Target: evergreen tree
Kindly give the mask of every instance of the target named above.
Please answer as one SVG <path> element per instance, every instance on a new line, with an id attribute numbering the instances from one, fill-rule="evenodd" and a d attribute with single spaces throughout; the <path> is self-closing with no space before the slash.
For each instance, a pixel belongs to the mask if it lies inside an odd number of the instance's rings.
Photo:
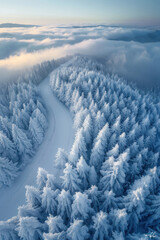
<path id="1" fill-rule="evenodd" d="M 22 217 L 21 219 L 20 217 L 18 228 L 17 226 L 18 235 L 21 239 L 28 240 L 36 240 L 43 239 L 43 232 L 45 229 L 45 225 L 40 222 L 39 222 L 37 218 L 33 217 Z"/>
<path id="2" fill-rule="evenodd" d="M 128 218 L 127 214 L 126 209 L 114 209 L 110 214 L 110 219 L 111 217 L 112 224 L 114 231 L 118 232 L 120 233 L 121 231 L 124 235 L 126 230 L 127 230 L 128 223 L 127 220 L 128 220 L 127 216 Z"/>
<path id="3" fill-rule="evenodd" d="M 146 200 L 146 211 L 145 215 L 148 216 L 146 221 L 146 225 L 147 227 L 150 226 L 157 228 L 158 228 L 158 232 L 160 228 L 159 224 L 160 214 L 160 195 L 158 192 L 158 195 L 149 195 Z"/>
<path id="4" fill-rule="evenodd" d="M 97 137 L 95 141 L 95 143 L 92 150 L 90 160 L 90 165 L 93 165 L 98 171 L 101 167 L 101 165 L 104 159 L 105 154 L 107 146 L 107 144 L 109 139 L 110 133 L 109 127 L 107 122 L 106 125 L 102 128 Z"/>
<path id="5" fill-rule="evenodd" d="M 119 144 L 120 152 L 123 152 L 127 144 L 126 135 L 124 131 L 119 137 Z"/>
<path id="6" fill-rule="evenodd" d="M 48 215 L 49 214 L 55 215 L 57 211 L 57 195 L 59 194 L 59 190 L 54 191 L 50 188 L 46 187 L 43 188 L 42 199 L 42 207 Z"/>
<path id="7" fill-rule="evenodd" d="M 17 170 L 18 171 L 16 164 L 12 162 L 5 158 L 0 157 L 0 187 L 4 185 L 9 186 L 10 186 L 10 185 L 15 178 L 16 178 L 18 174 Z"/>
<path id="8" fill-rule="evenodd" d="M 123 186 L 125 182 L 126 174 L 126 173 L 128 170 L 128 162 L 127 164 L 128 156 L 128 152 L 124 152 L 126 153 L 121 154 L 118 159 L 117 161 L 108 162 L 108 169 L 106 170 L 101 170 L 102 177 L 100 180 L 100 184 L 103 191 L 107 191 L 105 190 L 111 191 L 111 190 L 117 195 L 121 195 L 123 192 Z"/>
<path id="9" fill-rule="evenodd" d="M 15 117 L 15 123 L 18 128 L 25 130 L 26 128 L 26 126 L 23 120 L 23 118 L 22 113 L 19 109 L 21 109 L 20 105 L 18 111 L 16 112 L 18 112 L 16 116 Z"/>
<path id="10" fill-rule="evenodd" d="M 32 156 L 33 152 L 32 150 L 32 146 L 30 140 L 29 140 L 24 132 L 14 124 L 12 124 L 12 132 L 13 140 L 17 150 L 18 150 L 18 153 L 21 158 L 24 157 L 26 156 L 24 155 Z"/>
<path id="11" fill-rule="evenodd" d="M 78 162 L 77 161 L 77 165 L 76 169 L 82 182 L 82 185 L 84 189 L 87 189 L 88 185 L 88 181 L 89 173 L 90 168 L 82 156 L 81 156 Z"/>
<path id="12" fill-rule="evenodd" d="M 32 114 L 32 118 L 36 118 L 38 121 L 40 125 L 44 132 L 47 128 L 47 120 L 43 113 L 37 108 L 37 110 L 36 108 Z"/>
<path id="13" fill-rule="evenodd" d="M 41 210 L 40 212 L 40 208 L 34 208 L 30 205 L 32 204 L 26 204 L 28 205 L 23 205 L 19 207 L 18 208 L 18 218 L 25 217 L 35 217 L 39 219 L 40 221 L 44 221 L 44 215 L 43 217 Z"/>
<path id="14" fill-rule="evenodd" d="M 116 133 L 118 136 L 121 132 L 121 116 L 118 116 L 115 121 L 112 127 L 112 131 Z"/>
<path id="15" fill-rule="evenodd" d="M 113 156 L 114 157 L 118 157 L 119 153 L 119 146 L 117 143 L 111 150 L 107 152 L 107 157 Z"/>
<path id="16" fill-rule="evenodd" d="M 38 99 L 37 102 L 37 108 L 40 110 L 41 114 L 42 112 L 44 116 L 47 116 L 47 113 L 45 108 L 42 104 L 42 100 L 41 103 Z"/>
<path id="17" fill-rule="evenodd" d="M 66 163 L 68 159 L 67 153 L 66 153 L 64 149 L 59 148 L 57 152 L 55 162 L 57 167 L 62 168 L 64 168 Z"/>
<path id="18" fill-rule="evenodd" d="M 99 203 L 100 197 L 101 192 L 99 191 L 97 186 L 93 185 L 92 185 L 90 189 L 86 190 L 86 192 L 88 196 L 89 199 L 91 199 L 91 206 L 96 212 L 98 211 L 100 202 Z"/>
<path id="19" fill-rule="evenodd" d="M 160 168 L 156 166 L 154 168 L 148 169 L 147 173 L 151 178 L 150 184 L 149 186 L 149 190 L 151 194 L 155 194 L 159 191 L 160 179 L 159 180 L 160 172 Z"/>
<path id="20" fill-rule="evenodd" d="M 82 128 L 78 130 L 75 137 L 75 140 L 72 147 L 69 157 L 69 160 L 75 167 L 78 160 L 82 155 L 84 159 L 87 159 L 87 152 L 85 140 L 83 134 L 83 128 Z"/>
<path id="21" fill-rule="evenodd" d="M 145 199 L 149 194 L 149 186 L 151 181 L 151 177 L 148 175 L 147 175 L 135 181 L 133 185 L 126 196 L 125 195 L 124 201 L 125 207 L 127 211 L 128 215 L 128 231 L 136 231 L 138 227 L 139 222 L 142 216 L 142 214 L 145 209 Z"/>
<path id="22" fill-rule="evenodd" d="M 41 126 L 38 120 L 39 119 L 34 118 L 30 118 L 29 127 L 29 131 L 32 137 L 32 140 L 35 146 L 36 147 L 40 145 L 42 143 L 44 135 L 44 131 Z"/>
<path id="23" fill-rule="evenodd" d="M 17 222 L 17 217 L 15 217 L 7 221 L 1 221 L 0 224 L 0 239 L 5 240 L 16 240 L 18 239 L 17 230 L 16 232 L 16 227 L 18 220 Z"/>
<path id="24" fill-rule="evenodd" d="M 101 129 L 103 128 L 106 123 L 106 118 L 105 120 L 104 114 L 99 111 L 98 111 L 95 118 L 95 122 L 94 127 L 95 125 L 94 132 L 94 137 L 96 137 Z"/>
<path id="25" fill-rule="evenodd" d="M 81 180 L 80 180 L 76 170 L 68 163 L 66 163 L 66 166 L 64 170 L 64 176 L 62 176 L 62 186 L 66 189 L 64 190 L 69 190 L 71 193 L 72 194 L 76 193 L 74 192 L 76 191 L 80 191 L 81 189 Z"/>
<path id="26" fill-rule="evenodd" d="M 133 159 L 133 163 L 130 168 L 130 179 L 134 179 L 136 175 L 139 175 L 143 170 L 143 161 L 142 156 L 143 155 L 139 154 Z"/>
<path id="27" fill-rule="evenodd" d="M 93 217 L 93 227 L 94 231 L 93 240 L 104 240 L 109 239 L 108 230 L 109 232 L 109 225 L 108 218 L 107 214 L 101 211 L 97 213 L 96 216 Z"/>
<path id="28" fill-rule="evenodd" d="M 84 136 L 86 143 L 90 145 L 91 143 L 91 142 L 93 135 L 93 126 L 92 119 L 90 115 L 91 114 L 88 114 L 85 119 L 83 125 L 84 132 Z"/>
<path id="29" fill-rule="evenodd" d="M 14 145 L 11 140 L 4 135 L 4 133 L 0 132 L 0 156 L 4 158 L 8 158 L 8 159 L 13 161 L 14 163 L 18 161 L 18 158 L 16 150 Z"/>
<path id="30" fill-rule="evenodd" d="M 130 128 L 130 121 L 128 116 L 122 124 L 122 128 L 124 132 L 128 133 L 128 132 Z"/>
<path id="31" fill-rule="evenodd" d="M 41 190 L 46 186 L 46 183 L 48 178 L 47 177 L 47 173 L 48 175 L 47 171 L 46 171 L 42 168 L 38 168 L 38 172 L 36 181 L 38 186 L 38 189 Z"/>
<path id="32" fill-rule="evenodd" d="M 97 185 L 98 180 L 98 176 L 95 170 L 94 166 L 91 166 L 89 170 L 89 182 L 90 186 L 95 185 Z"/>
<path id="33" fill-rule="evenodd" d="M 47 174 L 47 178 L 46 187 L 51 188 L 53 190 L 61 189 L 60 188 L 60 186 L 57 182 L 56 177 L 53 177 L 55 176 L 51 174 Z"/>
<path id="34" fill-rule="evenodd" d="M 41 205 L 41 198 L 40 194 L 38 190 L 32 186 L 28 186 L 24 187 L 26 188 L 26 199 L 28 204 L 29 204 L 34 208 L 40 207 Z"/>
<path id="35" fill-rule="evenodd" d="M 89 218 L 90 214 L 94 213 L 93 212 L 93 209 L 91 207 L 91 200 L 89 199 L 88 198 L 87 194 L 79 192 L 76 192 L 74 196 L 73 195 L 74 200 L 72 206 L 72 213 L 71 218 L 74 219 L 83 219 L 85 220 Z"/>
<path id="36" fill-rule="evenodd" d="M 30 117 L 29 113 L 25 110 L 27 109 L 22 109 L 21 112 L 21 116 L 23 125 L 26 131 L 27 130 L 28 132 L 28 129 Z"/>
<path id="37" fill-rule="evenodd" d="M 7 117 L 3 118 L 1 115 L 0 118 L 0 132 L 1 130 L 4 134 L 5 132 L 6 137 L 7 136 L 10 140 L 12 136 L 11 131 L 12 126 L 9 120 L 10 119 L 5 118 Z"/>
<path id="38" fill-rule="evenodd" d="M 57 233 L 59 233 L 66 230 L 66 226 L 64 225 L 63 220 L 60 216 L 56 216 L 54 217 L 51 215 L 50 215 L 47 220 L 46 222 L 48 226 L 49 230 L 49 233 L 54 233 L 52 234 Z"/>
<path id="39" fill-rule="evenodd" d="M 83 124 L 84 120 L 86 116 L 86 108 L 85 111 L 83 107 L 77 112 L 76 112 L 74 120 L 74 126 L 75 130 L 78 130 L 78 128 L 81 128 Z"/>
<path id="40" fill-rule="evenodd" d="M 133 158 L 135 157 L 139 150 L 139 146 L 138 145 L 135 141 L 130 147 L 130 157 Z"/>
<path id="41" fill-rule="evenodd" d="M 86 240 L 90 238 L 89 230 L 87 226 L 83 224 L 83 221 L 82 220 L 78 220 L 76 219 L 70 226 L 67 231 L 67 236 L 69 240 Z"/>
<path id="42" fill-rule="evenodd" d="M 103 106 L 103 111 L 106 119 L 108 122 L 108 120 L 110 113 L 110 107 L 109 103 L 107 103 L 105 102 Z"/>
<path id="43" fill-rule="evenodd" d="M 72 197 L 69 191 L 65 191 L 63 188 L 60 194 L 59 194 L 57 199 L 58 201 L 57 214 L 59 215 L 63 218 L 65 222 L 70 219 L 71 213 Z"/>
<path id="44" fill-rule="evenodd" d="M 109 213 L 111 210 L 112 209 L 117 209 L 118 207 L 118 201 L 120 202 L 118 198 L 116 198 L 115 193 L 111 190 L 112 191 L 108 191 L 106 190 L 101 197 L 102 205 L 101 204 L 100 209 L 104 211 L 105 212 Z"/>
<path id="45" fill-rule="evenodd" d="M 113 133 L 110 138 L 108 145 L 108 150 L 114 149 L 112 148 L 115 147 L 117 142 L 117 137 L 116 133 Z"/>

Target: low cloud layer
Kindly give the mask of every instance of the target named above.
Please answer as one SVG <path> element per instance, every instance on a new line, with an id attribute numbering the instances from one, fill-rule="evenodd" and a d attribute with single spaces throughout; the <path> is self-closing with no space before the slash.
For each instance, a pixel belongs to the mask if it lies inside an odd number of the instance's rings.
<path id="1" fill-rule="evenodd" d="M 0 27 L 0 75 L 1 80 L 5 80 L 24 70 L 42 62 L 78 53 L 85 54 L 96 57 L 105 64 L 107 71 L 119 74 L 128 80 L 134 81 L 142 86 L 155 86 L 156 84 L 160 85 L 160 70 L 159 66 L 160 60 L 160 33 L 159 29 L 142 29 L 117 27 L 97 26 L 82 26 L 76 27 L 68 26 L 64 27 L 42 26 L 24 26 L 19 25 L 18 27 L 13 26 L 11 27 Z"/>

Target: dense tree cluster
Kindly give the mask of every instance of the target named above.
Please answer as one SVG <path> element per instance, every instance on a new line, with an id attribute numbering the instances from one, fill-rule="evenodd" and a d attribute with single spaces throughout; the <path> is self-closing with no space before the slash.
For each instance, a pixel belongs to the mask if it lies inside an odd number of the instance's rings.
<path id="1" fill-rule="evenodd" d="M 22 239 L 27 240 L 31 239 L 60 240 L 119 240 L 160 239 L 160 179 L 159 157 L 160 143 L 159 139 L 160 129 L 160 106 L 159 99 L 150 94 L 146 94 L 130 86 L 116 76 L 104 75 L 101 65 L 85 57 L 77 57 L 75 61 L 67 67 L 62 67 L 52 76 L 50 84 L 53 91 L 57 96 L 70 110 L 73 115 L 76 134 L 71 151 L 67 154 L 63 149 L 59 149 L 56 158 L 57 167 L 63 168 L 63 175 L 60 180 L 55 179 L 43 169 L 39 169 L 37 179 L 37 188 L 26 186 L 26 194 L 27 204 L 19 208 L 17 217 L 5 222 L 0 222 L 0 239 Z"/>
<path id="2" fill-rule="evenodd" d="M 54 59 L 50 61 L 46 61 L 36 65 L 31 68 L 32 69 L 27 70 L 21 74 L 20 78 L 19 76 L 20 81 L 26 82 L 30 81 L 35 84 L 38 84 L 48 76 L 50 72 L 51 72 L 56 68 L 60 66 L 62 64 L 69 60 L 70 58 L 71 57 L 67 56 L 66 57 L 55 60 Z"/>
<path id="3" fill-rule="evenodd" d="M 37 148 L 41 143 L 43 139 L 47 126 L 46 111 L 42 103 L 42 100 L 39 94 L 36 86 L 31 83 L 18 82 L 20 83 L 12 83 L 6 86 L 3 86 L 0 91 L 0 186 L 8 185 L 12 182 L 19 172 L 31 158 Z"/>

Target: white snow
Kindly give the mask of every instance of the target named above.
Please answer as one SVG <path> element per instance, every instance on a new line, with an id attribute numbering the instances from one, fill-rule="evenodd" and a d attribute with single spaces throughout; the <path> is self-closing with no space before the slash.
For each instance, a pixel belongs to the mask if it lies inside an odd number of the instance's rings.
<path id="1" fill-rule="evenodd" d="M 36 186 L 36 178 L 38 167 L 42 167 L 50 173 L 56 175 L 57 171 L 54 165 L 55 156 L 59 147 L 63 148 L 67 151 L 70 150 L 73 143 L 74 137 L 73 123 L 72 120 L 71 115 L 65 106 L 61 103 L 59 101 L 56 97 L 52 92 L 50 88 L 49 83 L 50 75 L 39 85 L 39 89 L 46 105 L 48 112 L 49 123 L 47 131 L 43 142 L 40 146 L 38 151 L 30 164 L 28 164 L 20 175 L 15 181 L 12 186 L 8 188 L 4 188 L 0 190 L 0 220 L 6 220 L 16 215 L 17 215 L 17 210 L 18 206 L 25 204 L 25 185 L 29 185 Z"/>

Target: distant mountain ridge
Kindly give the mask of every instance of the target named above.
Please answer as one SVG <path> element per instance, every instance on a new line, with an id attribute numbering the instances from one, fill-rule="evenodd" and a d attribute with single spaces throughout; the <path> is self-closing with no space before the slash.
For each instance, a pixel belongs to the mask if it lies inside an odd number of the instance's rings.
<path id="1" fill-rule="evenodd" d="M 2 23 L 1 25 L 0 23 L 0 28 L 8 28 L 21 27 L 25 27 L 27 28 L 37 26 L 39 25 L 29 25 L 23 24 L 9 23 Z"/>

